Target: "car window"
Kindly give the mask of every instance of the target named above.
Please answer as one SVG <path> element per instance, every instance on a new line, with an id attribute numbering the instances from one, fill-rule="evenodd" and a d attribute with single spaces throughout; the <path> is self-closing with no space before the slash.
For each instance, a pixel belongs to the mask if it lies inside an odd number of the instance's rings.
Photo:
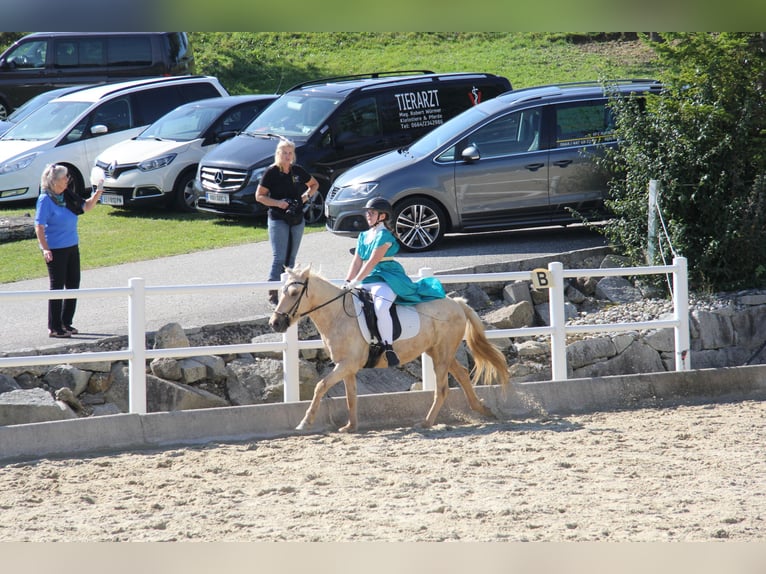
<path id="1" fill-rule="evenodd" d="M 336 142 L 341 142 L 345 145 L 363 139 L 380 135 L 381 131 L 378 116 L 376 99 L 372 97 L 367 97 L 352 102 L 339 112 L 332 128 Z"/>
<path id="2" fill-rule="evenodd" d="M 614 122 L 611 111 L 605 101 L 592 101 L 558 105 L 555 109 L 556 129 L 555 147 L 579 147 L 607 142 L 615 140 L 614 129 Z"/>
<path id="3" fill-rule="evenodd" d="M 104 39 L 100 38 L 85 38 L 79 41 L 80 63 L 81 67 L 103 67 L 106 63 L 106 52 Z"/>
<path id="4" fill-rule="evenodd" d="M 47 52 L 47 40 L 41 40 L 37 41 L 31 41 L 22 43 L 9 53 L 6 58 L 6 62 L 13 65 L 18 68 L 40 68 L 44 66 Z"/>
<path id="5" fill-rule="evenodd" d="M 481 127 L 468 137 L 468 143 L 475 146 L 482 158 L 498 157 L 523 152 L 539 150 L 541 108 L 533 108 L 504 115 Z"/>
<path id="6" fill-rule="evenodd" d="M 184 103 L 215 97 L 220 97 L 222 94 L 209 82 L 201 81 L 203 82 L 198 82 L 183 84 L 179 84 L 176 89 L 180 90 L 181 97 Z"/>
<path id="7" fill-rule="evenodd" d="M 131 95 L 133 103 L 134 114 L 136 118 L 136 125 L 146 125 L 152 123 L 165 114 L 183 103 L 180 93 L 175 86 L 160 87 L 142 90 L 138 91 Z"/>
<path id="8" fill-rule="evenodd" d="M 311 97 L 300 94 L 287 94 L 279 98 L 252 122 L 246 128 L 245 132 L 266 133 L 272 133 L 288 137 L 308 137 L 318 128 L 343 100 L 342 98 Z"/>
<path id="9" fill-rule="evenodd" d="M 152 54 L 151 39 L 147 36 L 117 36 L 108 38 L 108 66 L 147 66 L 152 64 Z"/>
<path id="10" fill-rule="evenodd" d="M 214 130 L 215 133 L 234 131 L 241 131 L 256 115 L 266 104 L 259 102 L 253 102 L 253 103 L 230 110 L 219 119 Z"/>
<path id="11" fill-rule="evenodd" d="M 432 130 L 413 143 L 409 148 L 410 153 L 416 156 L 426 155 L 434 151 L 451 140 L 457 137 L 466 130 L 486 119 L 487 114 L 477 107 L 472 107 Z"/>
<path id="12" fill-rule="evenodd" d="M 79 62 L 78 48 L 78 44 L 76 40 L 57 40 L 54 45 L 54 66 L 57 68 L 64 68 L 77 66 Z"/>
<path id="13" fill-rule="evenodd" d="M 100 125 L 105 125 L 110 133 L 116 132 L 128 129 L 132 126 L 132 121 L 129 101 L 127 95 L 104 103 L 97 107 L 91 114 L 91 126 Z"/>

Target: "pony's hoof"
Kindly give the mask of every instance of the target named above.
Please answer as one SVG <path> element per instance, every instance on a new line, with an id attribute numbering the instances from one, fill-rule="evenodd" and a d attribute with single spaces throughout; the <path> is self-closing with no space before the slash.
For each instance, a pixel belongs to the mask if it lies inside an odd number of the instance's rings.
<path id="1" fill-rule="evenodd" d="M 351 433 L 356 432 L 356 426 L 352 426 L 350 423 L 338 429 L 340 433 Z"/>
<path id="2" fill-rule="evenodd" d="M 301 421 L 295 428 L 295 430 L 300 431 L 306 430 L 308 427 L 308 425 L 306 421 L 304 420 L 305 421 Z"/>

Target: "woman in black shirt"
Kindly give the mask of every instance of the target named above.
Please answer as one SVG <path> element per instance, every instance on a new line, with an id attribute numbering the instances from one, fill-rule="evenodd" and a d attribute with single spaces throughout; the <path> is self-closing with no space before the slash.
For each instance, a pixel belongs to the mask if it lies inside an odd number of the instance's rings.
<path id="1" fill-rule="evenodd" d="M 318 191 L 319 183 L 305 169 L 295 163 L 295 145 L 291 140 L 283 139 L 277 145 L 274 162 L 264 174 L 256 191 L 256 200 L 268 207 L 268 229 L 273 257 L 268 281 L 279 281 L 285 268 L 294 266 L 304 229 L 303 205 Z M 275 305 L 278 300 L 278 290 L 269 290 L 269 301 Z"/>

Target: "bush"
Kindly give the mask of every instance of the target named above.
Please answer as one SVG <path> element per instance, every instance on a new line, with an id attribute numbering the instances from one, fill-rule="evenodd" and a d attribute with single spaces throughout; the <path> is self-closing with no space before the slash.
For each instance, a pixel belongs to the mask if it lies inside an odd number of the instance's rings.
<path id="1" fill-rule="evenodd" d="M 668 260 L 677 252 L 689 260 L 690 286 L 705 290 L 726 290 L 763 286 L 766 282 L 766 103 L 763 95 L 766 72 L 763 38 L 758 34 L 736 33 L 690 33 L 686 34 L 663 34 L 657 42 L 650 42 L 661 62 L 660 80 L 666 88 L 662 96 L 650 96 L 643 112 L 636 101 L 614 101 L 618 119 L 617 132 L 621 147 L 607 154 L 603 162 L 616 176 L 612 181 L 608 206 L 616 217 L 602 229 L 606 236 L 637 264 L 645 263 L 646 251 L 648 186 L 651 179 L 660 181 L 660 209 L 670 242 L 664 241 L 657 252 Z"/>

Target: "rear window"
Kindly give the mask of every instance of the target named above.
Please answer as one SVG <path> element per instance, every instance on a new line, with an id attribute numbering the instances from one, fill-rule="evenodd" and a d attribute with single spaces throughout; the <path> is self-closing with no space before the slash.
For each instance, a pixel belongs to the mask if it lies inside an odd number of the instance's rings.
<path id="1" fill-rule="evenodd" d="M 125 37 L 110 37 L 108 40 L 108 65 L 113 66 L 121 66 L 152 65 L 152 53 L 151 38 L 147 36 Z"/>
<path id="2" fill-rule="evenodd" d="M 184 102 L 190 102 L 208 98 L 221 96 L 221 94 L 213 85 L 208 82 L 198 82 L 196 83 L 190 83 L 177 86 L 180 91 Z"/>
<path id="3" fill-rule="evenodd" d="M 135 125 L 146 125 L 152 123 L 170 111 L 185 103 L 213 97 L 220 97 L 221 93 L 210 82 L 196 82 L 178 85 L 157 87 L 139 91 L 131 95 L 136 118 Z"/>

